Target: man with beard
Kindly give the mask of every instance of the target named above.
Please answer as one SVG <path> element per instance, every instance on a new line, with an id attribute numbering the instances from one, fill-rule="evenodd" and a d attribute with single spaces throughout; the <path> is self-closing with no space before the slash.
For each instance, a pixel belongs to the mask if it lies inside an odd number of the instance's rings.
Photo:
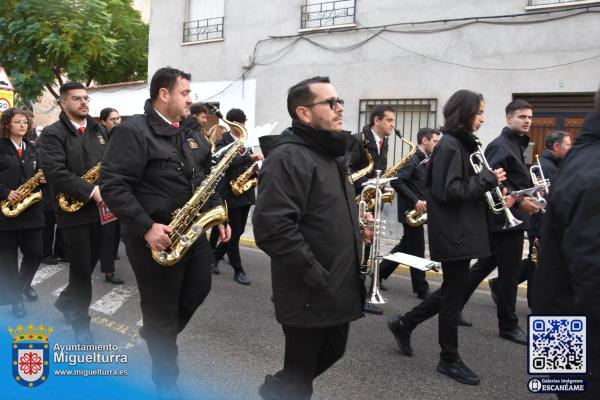
<path id="1" fill-rule="evenodd" d="M 59 103 L 62 110 L 58 121 L 46 127 L 39 140 L 42 169 L 54 199 L 60 192 L 77 201 L 86 203 L 76 212 L 66 212 L 57 206 L 57 226 L 61 229 L 70 255 L 69 284 L 60 294 L 54 306 L 62 312 L 74 330 L 76 341 L 81 344 L 92 344 L 93 339 L 90 333 L 90 318 L 88 310 L 91 303 L 92 295 L 91 273 L 97 261 L 101 242 L 101 229 L 98 206 L 102 203 L 102 198 L 98 187 L 82 179 L 82 175 L 101 161 L 107 140 L 98 124 L 88 115 L 90 99 L 83 85 L 78 82 L 68 82 L 61 86 Z"/>
<path id="2" fill-rule="evenodd" d="M 212 259 L 210 247 L 204 235 L 200 236 L 183 257 L 171 266 L 166 267 L 153 260 L 151 250 L 162 251 L 172 245 L 170 223 L 173 212 L 184 205 L 192 195 L 192 191 L 210 171 L 210 151 L 206 146 L 202 171 L 195 168 L 198 163 L 193 147 L 183 136 L 178 122 L 188 116 L 190 103 L 190 75 L 177 69 L 166 67 L 158 70 L 152 78 L 150 85 L 150 99 L 146 101 L 144 114 L 133 116 L 115 128 L 103 165 L 100 184 L 108 205 L 122 221 L 122 234 L 128 257 L 134 271 L 139 289 L 143 322 L 140 334 L 146 341 L 152 361 L 152 378 L 160 394 L 167 398 L 178 397 L 176 382 L 179 371 L 177 364 L 177 337 L 210 291 L 211 279 L 210 263 Z M 219 225 L 222 240 L 228 241 L 231 229 Z M 210 208 L 218 205 L 221 199 L 214 195 L 209 202 Z"/>
<path id="3" fill-rule="evenodd" d="M 283 370 L 268 376 L 258 390 L 263 399 L 310 399 L 313 392 L 313 380 L 343 356 L 348 336 L 349 323 L 361 317 L 364 292 L 360 271 L 361 240 L 353 188 L 350 182 L 344 158 L 348 136 L 342 132 L 343 103 L 327 77 L 313 77 L 291 87 L 288 92 L 287 106 L 293 125 L 278 136 L 260 137 L 261 148 L 266 158 L 259 179 L 257 204 L 253 214 L 253 226 L 257 245 L 270 256 L 273 296 L 277 321 L 281 324 L 285 337 L 285 351 Z"/>

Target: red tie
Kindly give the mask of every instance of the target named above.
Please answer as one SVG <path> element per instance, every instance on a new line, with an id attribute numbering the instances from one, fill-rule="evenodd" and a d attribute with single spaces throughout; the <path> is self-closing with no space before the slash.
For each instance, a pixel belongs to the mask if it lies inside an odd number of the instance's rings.
<path id="1" fill-rule="evenodd" d="M 84 133 L 86 129 L 86 127 L 79 127 L 79 129 L 78 129 L 80 133 L 80 134 L 84 134 Z"/>
<path id="2" fill-rule="evenodd" d="M 383 140 L 381 138 L 378 145 L 379 153 L 381 153 L 382 148 L 383 144 Z"/>
<path id="3" fill-rule="evenodd" d="M 179 128 L 180 126 L 179 122 L 175 122 L 171 123 L 171 127 L 172 126 L 176 128 Z"/>
<path id="4" fill-rule="evenodd" d="M 19 157 L 22 158 L 23 150 L 22 148 L 17 148 L 17 152 Z"/>

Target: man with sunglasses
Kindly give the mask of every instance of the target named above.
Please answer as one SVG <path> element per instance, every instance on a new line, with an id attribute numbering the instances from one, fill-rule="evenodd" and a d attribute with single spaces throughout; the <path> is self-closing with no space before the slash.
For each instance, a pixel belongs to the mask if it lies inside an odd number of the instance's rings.
<path id="1" fill-rule="evenodd" d="M 107 140 L 102 128 L 89 115 L 89 97 L 83 85 L 78 82 L 68 82 L 60 87 L 59 104 L 62 110 L 58 121 L 46 127 L 38 141 L 42 168 L 46 180 L 50 188 L 54 200 L 59 193 L 64 193 L 68 196 L 86 204 L 77 212 L 65 212 L 56 205 L 57 213 L 57 225 L 62 231 L 70 256 L 69 284 L 60 294 L 54 306 L 63 314 L 74 330 L 76 341 L 81 344 L 91 344 L 89 307 L 91 303 L 92 295 L 91 273 L 98 260 L 101 238 L 101 229 L 98 206 L 103 202 L 99 188 L 82 179 L 82 175 L 102 160 Z"/>
<path id="2" fill-rule="evenodd" d="M 313 392 L 313 380 L 343 356 L 348 336 L 349 323 L 361 317 L 364 298 L 364 286 L 360 274 L 361 239 L 354 190 L 350 182 L 344 158 L 349 135 L 342 131 L 343 102 L 327 77 L 313 77 L 291 87 L 288 92 L 287 106 L 293 125 L 278 136 L 264 136 L 259 139 L 265 159 L 259 178 L 257 203 L 253 215 L 254 234 L 258 246 L 270 256 L 273 296 L 276 318 L 281 325 L 285 336 L 285 351 L 283 370 L 268 376 L 258 390 L 263 399 L 309 399 Z"/>

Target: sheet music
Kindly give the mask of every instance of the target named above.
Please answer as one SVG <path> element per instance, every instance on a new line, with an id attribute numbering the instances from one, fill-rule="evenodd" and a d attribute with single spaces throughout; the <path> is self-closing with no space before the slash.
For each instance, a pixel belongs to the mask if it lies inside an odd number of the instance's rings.
<path id="1" fill-rule="evenodd" d="M 425 271 L 432 270 L 432 269 L 437 270 L 439 267 L 439 263 L 429 260 L 400 252 L 395 253 L 382 257 L 387 260 L 388 260 L 410 267 Z"/>

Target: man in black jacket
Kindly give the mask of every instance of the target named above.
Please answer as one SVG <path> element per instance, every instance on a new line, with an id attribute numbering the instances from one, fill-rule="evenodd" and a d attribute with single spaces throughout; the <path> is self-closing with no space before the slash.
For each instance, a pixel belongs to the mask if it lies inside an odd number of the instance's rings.
<path id="1" fill-rule="evenodd" d="M 600 236 L 597 231 L 600 224 L 600 182 L 598 178 L 600 173 L 600 95 L 600 89 L 596 94 L 594 111 L 587 116 L 579 134 L 564 160 L 552 183 L 549 202 L 544 218 L 553 223 L 543 223 L 540 262 L 534 279 L 533 296 L 533 313 L 542 315 L 587 316 L 588 373 L 585 377 L 589 386 L 586 392 L 576 398 L 595 399 L 600 398 L 600 341 L 596 338 L 600 337 Z M 572 346 L 567 342 L 563 342 L 562 348 L 569 350 Z"/>
<path id="2" fill-rule="evenodd" d="M 103 164 L 100 184 L 108 206 L 116 213 L 122 223 L 122 233 L 129 260 L 133 268 L 139 288 L 143 322 L 140 334 L 146 341 L 152 360 L 152 378 L 158 389 L 165 396 L 177 396 L 175 383 L 179 372 L 177 364 L 177 336 L 185 327 L 210 290 L 212 276 L 210 271 L 211 251 L 205 236 L 201 235 L 180 260 L 168 267 L 158 264 L 152 257 L 151 250 L 163 251 L 172 244 L 169 225 L 173 213 L 190 199 L 194 188 L 210 170 L 209 152 L 204 149 L 205 161 L 201 170 L 197 170 L 193 151 L 201 149 L 184 138 L 178 122 L 189 114 L 190 98 L 190 74 L 169 67 L 159 69 L 152 78 L 150 85 L 150 99 L 145 103 L 145 114 L 133 116 L 115 128 Z M 219 225 L 222 240 L 226 241 L 231 233 L 223 225 Z M 210 208 L 221 203 L 217 195 L 209 201 Z"/>
<path id="3" fill-rule="evenodd" d="M 309 399 L 313 393 L 312 381 L 341 358 L 345 350 L 350 321 L 360 318 L 364 292 L 360 271 L 361 240 L 353 188 L 350 183 L 344 159 L 347 137 L 342 131 L 343 101 L 339 99 L 334 88 L 326 77 L 313 77 L 295 85 L 288 90 L 288 111 L 292 119 L 292 126 L 279 136 L 260 137 L 261 148 L 267 159 L 261 170 L 257 204 L 253 214 L 254 233 L 258 246 L 270 256 L 274 306 L 277 320 L 282 326 L 286 343 L 283 369 L 274 375 L 268 375 L 258 390 L 263 399 Z"/>
<path id="4" fill-rule="evenodd" d="M 82 175 L 101 161 L 106 146 L 106 138 L 99 125 L 89 115 L 89 98 L 83 85 L 78 82 L 68 82 L 61 86 L 59 102 L 62 110 L 58 121 L 44 129 L 39 140 L 40 153 L 45 179 L 50 187 L 53 199 L 61 192 L 77 201 L 86 203 L 81 209 L 75 212 L 66 212 L 57 206 L 57 224 L 62 230 L 70 258 L 69 283 L 66 289 L 62 291 L 55 305 L 63 314 L 74 330 L 77 342 L 83 344 L 94 343 L 90 331 L 90 319 L 88 311 L 92 297 L 91 273 L 97 261 L 101 240 L 101 229 L 98 206 L 102 203 L 99 187 L 82 179 Z"/>
<path id="5" fill-rule="evenodd" d="M 231 163 L 220 186 L 220 194 L 227 203 L 228 211 L 228 222 L 231 227 L 232 234 L 229 242 L 221 242 L 217 244 L 213 251 L 215 262 L 212 268 L 214 273 L 218 274 L 218 263 L 227 253 L 229 262 L 234 270 L 234 281 L 243 285 L 250 285 L 250 281 L 247 276 L 242 266 L 239 248 L 239 241 L 244 231 L 251 206 L 256 203 L 256 196 L 253 188 L 238 196 L 233 193 L 230 182 L 235 180 L 249 167 L 255 162 L 264 159 L 262 154 L 247 153 L 243 147 L 240 151 L 242 154 Z M 247 120 L 246 116 L 242 110 L 233 108 L 227 112 L 226 120 L 239 123 L 243 125 Z M 238 140 L 237 134 L 234 130 L 224 134 L 223 139 L 216 145 L 216 152 L 223 148 Z"/>
<path id="6" fill-rule="evenodd" d="M 530 215 L 540 212 L 541 208 L 533 198 L 527 196 L 520 201 L 515 202 L 511 209 L 512 214 L 522 222 L 515 227 L 504 229 L 505 217 L 503 213 L 497 214 L 488 213 L 492 252 L 491 256 L 479 259 L 471 268 L 465 298 L 465 304 L 479 284 L 497 267 L 498 268 L 497 311 L 500 337 L 521 344 L 527 344 L 527 337 L 518 324 L 518 318 L 515 311 L 517 290 L 524 239 L 524 231 L 528 229 Z M 501 134 L 486 147 L 485 156 L 491 168 L 503 168 L 507 175 L 505 185 L 510 192 L 532 187 L 532 182 L 524 161 L 523 153 L 529 142 L 529 138 L 526 134 L 530 127 L 532 119 L 532 106 L 524 100 L 514 100 L 507 105 L 506 110 L 507 127 L 502 130 Z"/>
<path id="7" fill-rule="evenodd" d="M 415 209 L 422 214 L 427 213 L 427 203 L 425 197 L 426 169 L 425 165 L 427 157 L 431 155 L 434 148 L 439 141 L 439 132 L 429 128 L 421 128 L 417 134 L 418 147 L 416 152 L 402 169 L 398 173 L 395 180 L 391 181 L 391 185 L 397 193 L 398 222 L 403 224 L 403 236 L 399 244 L 392 249 L 390 253 L 401 252 L 424 258 L 425 250 L 424 230 L 423 226 L 413 227 L 406 223 L 405 213 Z M 415 268 L 410 269 L 413 292 L 421 299 L 425 299 L 429 294 L 429 286 L 425 276 L 425 272 Z M 387 279 L 398 265 L 390 260 L 384 260 L 380 265 L 382 279 Z"/>

